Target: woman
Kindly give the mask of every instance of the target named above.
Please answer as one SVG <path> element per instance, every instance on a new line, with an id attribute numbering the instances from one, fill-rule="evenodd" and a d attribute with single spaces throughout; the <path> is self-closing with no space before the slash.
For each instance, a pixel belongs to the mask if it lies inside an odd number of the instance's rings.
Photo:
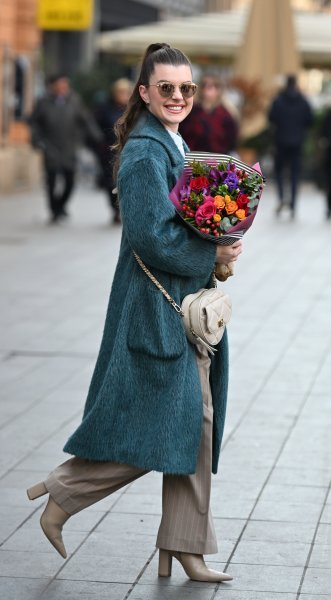
<path id="1" fill-rule="evenodd" d="M 185 146 L 177 132 L 178 126 L 191 110 L 195 90 L 189 61 L 183 53 L 165 44 L 152 44 L 146 51 L 138 80 L 126 110 L 117 127 L 117 146 L 120 156 L 117 180 L 123 229 L 119 259 L 113 282 L 103 337 L 81 424 L 66 443 L 64 450 L 75 455 L 52 472 L 45 481 L 27 491 L 31 499 L 49 493 L 48 503 L 41 519 L 41 526 L 46 536 L 64 558 L 66 553 L 61 534 L 63 525 L 70 516 L 108 495 L 151 470 L 163 472 L 163 514 L 157 540 L 159 555 L 159 576 L 170 576 L 172 556 L 180 562 L 190 578 L 202 581 L 225 581 L 231 579 L 229 575 L 208 569 L 203 559 L 203 553 L 217 553 L 217 544 L 209 505 L 211 472 L 216 473 L 225 415 L 227 384 L 227 338 L 223 337 L 215 357 L 211 361 L 204 349 L 188 344 L 180 318 L 136 262 L 133 249 L 178 303 L 188 294 L 210 285 L 215 260 L 225 264 L 236 259 L 241 251 L 240 243 L 230 247 L 219 247 L 198 237 L 177 222 L 173 206 L 167 197 L 183 168 Z"/>
<path id="2" fill-rule="evenodd" d="M 232 154 L 237 145 L 239 129 L 234 107 L 227 106 L 221 95 L 222 88 L 222 84 L 219 76 L 212 73 L 206 73 L 202 78 L 199 85 L 199 98 L 189 116 L 180 127 L 181 133 L 189 146 L 191 151 L 205 151 L 226 154 Z"/>

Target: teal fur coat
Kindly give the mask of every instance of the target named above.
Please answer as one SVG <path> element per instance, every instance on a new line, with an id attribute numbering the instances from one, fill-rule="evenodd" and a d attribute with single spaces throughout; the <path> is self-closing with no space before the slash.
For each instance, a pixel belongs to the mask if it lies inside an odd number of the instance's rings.
<path id="1" fill-rule="evenodd" d="M 168 196 L 183 168 L 183 157 L 169 134 L 160 122 L 146 110 L 131 134 L 122 152 L 118 181 L 118 187 L 123 228 L 119 257 L 113 281 L 101 345 L 86 403 L 82 422 L 66 443 L 63 451 L 91 460 L 127 463 L 149 470 L 155 470 L 170 474 L 191 474 L 195 472 L 202 430 L 203 414 L 203 403 L 194 347 L 187 341 L 181 318 L 142 270 L 133 256 L 133 248 L 178 304 L 187 295 L 203 287 L 211 287 L 216 250 L 214 244 L 200 238 L 176 220 L 174 208 Z M 226 407 L 228 372 L 228 348 L 225 334 L 212 361 L 210 377 L 214 409 L 213 454 L 213 473 L 217 471 Z"/>

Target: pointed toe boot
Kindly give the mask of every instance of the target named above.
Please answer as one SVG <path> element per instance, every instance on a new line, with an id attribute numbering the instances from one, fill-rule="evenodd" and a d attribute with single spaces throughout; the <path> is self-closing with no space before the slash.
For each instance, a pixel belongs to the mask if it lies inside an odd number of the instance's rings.
<path id="1" fill-rule="evenodd" d="M 43 531 L 48 540 L 63 558 L 67 558 L 67 554 L 62 537 L 62 529 L 64 524 L 71 516 L 63 510 L 53 499 L 49 494 L 48 503 L 40 518 L 40 524 Z M 30 500 L 33 500 L 48 493 L 44 483 L 42 482 L 26 490 Z"/>

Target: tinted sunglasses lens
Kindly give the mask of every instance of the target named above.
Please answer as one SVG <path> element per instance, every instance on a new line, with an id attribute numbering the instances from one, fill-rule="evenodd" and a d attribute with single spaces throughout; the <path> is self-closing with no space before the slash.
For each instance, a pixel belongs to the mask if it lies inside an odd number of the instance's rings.
<path id="1" fill-rule="evenodd" d="M 169 83 L 163 83 L 158 86 L 159 91 L 161 96 L 166 98 L 172 96 L 175 88 L 173 84 Z"/>
<path id="2" fill-rule="evenodd" d="M 181 94 L 185 97 L 192 97 L 195 93 L 197 88 L 196 84 L 190 84 L 183 83 L 180 87 Z"/>

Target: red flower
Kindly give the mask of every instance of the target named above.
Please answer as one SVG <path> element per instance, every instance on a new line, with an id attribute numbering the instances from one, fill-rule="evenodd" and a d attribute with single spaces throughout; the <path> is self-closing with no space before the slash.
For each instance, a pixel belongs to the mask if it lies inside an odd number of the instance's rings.
<path id="1" fill-rule="evenodd" d="M 239 194 L 238 198 L 236 200 L 239 209 L 244 209 L 246 210 L 249 200 L 249 197 L 245 194 Z"/>
<path id="2" fill-rule="evenodd" d="M 208 177 L 200 176 L 199 177 L 193 178 L 190 182 L 190 184 L 189 184 L 192 190 L 198 191 L 209 186 L 209 180 L 206 178 Z"/>
<path id="3" fill-rule="evenodd" d="M 216 211 L 216 206 L 215 208 L 214 202 L 211 202 L 207 201 L 209 202 L 204 202 L 198 209 L 195 215 L 195 220 L 199 228 L 201 224 L 205 221 L 209 219 L 212 219 Z"/>

